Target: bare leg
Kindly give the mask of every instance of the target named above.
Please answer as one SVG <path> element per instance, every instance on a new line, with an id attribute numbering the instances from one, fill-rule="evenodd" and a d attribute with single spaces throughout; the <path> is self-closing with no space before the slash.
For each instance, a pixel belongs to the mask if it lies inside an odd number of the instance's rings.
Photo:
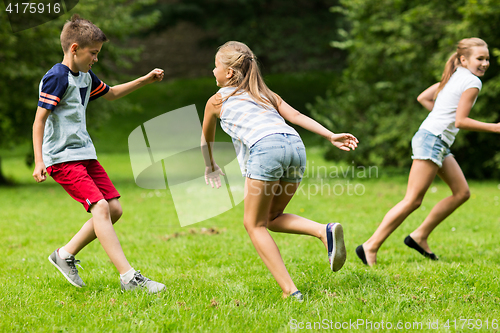
<path id="1" fill-rule="evenodd" d="M 122 211 L 121 206 L 118 199 L 112 199 L 108 202 L 103 199 L 91 207 L 92 218 L 88 220 L 80 230 L 70 241 L 65 247 L 65 250 L 75 255 L 84 247 L 96 238 L 100 240 L 101 244 L 120 274 L 126 273 L 131 267 L 124 254 L 112 224 L 120 218 Z"/>
<path id="2" fill-rule="evenodd" d="M 371 266 L 376 263 L 376 257 L 378 250 L 383 243 L 390 235 L 406 218 L 410 214 L 419 207 L 428 188 L 434 179 L 438 171 L 438 166 L 430 160 L 414 160 L 410 171 L 406 195 L 403 200 L 394 206 L 385 216 L 383 220 L 375 232 L 363 245 L 368 265 Z"/>
<path id="3" fill-rule="evenodd" d="M 327 249 L 326 224 L 321 224 L 294 214 L 283 214 L 284 210 L 296 191 L 300 183 L 293 183 L 280 181 L 279 186 L 276 191 L 277 194 L 273 198 L 270 209 L 267 227 L 270 230 L 274 232 L 309 235 L 316 237 L 321 240 Z"/>
<path id="4" fill-rule="evenodd" d="M 442 168 L 438 170 L 438 174 L 443 181 L 449 186 L 452 192 L 452 195 L 445 198 L 436 204 L 422 224 L 413 232 L 409 235 L 427 252 L 432 252 L 428 245 L 427 240 L 431 232 L 447 217 L 456 209 L 466 201 L 467 201 L 470 196 L 469 188 L 466 180 L 460 167 L 453 156 L 449 156 L 444 160 Z"/>
<path id="5" fill-rule="evenodd" d="M 244 225 L 257 252 L 283 291 L 283 298 L 298 290 L 294 284 L 285 266 L 278 248 L 276 244 L 266 228 L 270 211 L 271 203 L 276 192 L 278 181 L 272 182 L 261 181 L 247 178 L 245 185 L 246 194 L 244 204 Z"/>
<path id="6" fill-rule="evenodd" d="M 93 222 L 93 218 L 90 218 L 82 227 L 77 234 L 75 234 L 71 240 L 64 247 L 68 252 L 76 256 L 82 249 L 96 238 L 94 230 Z M 112 199 L 108 201 L 111 220 L 114 225 L 122 215 L 122 209 L 120 203 L 118 199 Z"/>

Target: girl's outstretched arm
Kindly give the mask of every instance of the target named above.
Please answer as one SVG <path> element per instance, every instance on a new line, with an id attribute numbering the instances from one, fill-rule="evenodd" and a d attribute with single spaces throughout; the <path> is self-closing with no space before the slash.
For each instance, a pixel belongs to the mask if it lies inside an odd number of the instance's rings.
<path id="1" fill-rule="evenodd" d="M 455 125 L 457 128 L 474 131 L 489 132 L 500 133 L 500 123 L 488 123 L 482 122 L 469 118 L 469 114 L 474 103 L 478 95 L 479 91 L 477 88 L 471 88 L 462 93 L 457 109 Z"/>
<path id="2" fill-rule="evenodd" d="M 294 124 L 302 127 L 327 139 L 336 147 L 342 150 L 348 151 L 352 149 L 353 150 L 357 147 L 358 139 L 351 134 L 347 133 L 335 134 L 311 118 L 299 112 L 288 104 L 278 96 L 279 106 L 278 111 L 284 119 Z"/>
<path id="3" fill-rule="evenodd" d="M 213 147 L 215 139 L 216 124 L 221 110 L 221 104 L 220 102 L 221 98 L 219 94 L 214 94 L 207 102 L 204 114 L 201 143 L 201 148 L 205 164 L 205 181 L 208 186 L 209 182 L 212 187 L 220 188 L 221 184 L 220 175 L 224 175 L 219 167 L 213 158 Z"/>
<path id="4" fill-rule="evenodd" d="M 425 90 L 417 97 L 417 101 L 424 106 L 427 110 L 432 111 L 432 110 L 434 106 L 435 99 L 434 98 L 436 92 L 439 86 L 439 82 L 431 86 Z"/>

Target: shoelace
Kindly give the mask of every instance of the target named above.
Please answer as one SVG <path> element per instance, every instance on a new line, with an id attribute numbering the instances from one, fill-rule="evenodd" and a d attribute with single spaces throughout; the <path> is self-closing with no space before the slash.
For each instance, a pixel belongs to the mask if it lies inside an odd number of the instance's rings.
<path id="1" fill-rule="evenodd" d="M 151 281 L 150 279 L 143 276 L 142 275 L 139 270 L 134 273 L 134 279 L 136 283 L 142 287 L 145 287 L 147 282 Z"/>
<path id="2" fill-rule="evenodd" d="M 82 266 L 80 264 L 80 260 L 77 260 L 73 257 L 72 257 L 65 259 L 65 260 L 70 268 L 71 268 L 71 273 L 78 273 L 78 268 L 77 270 L 76 265 L 80 267 L 83 271 L 84 270 Z"/>

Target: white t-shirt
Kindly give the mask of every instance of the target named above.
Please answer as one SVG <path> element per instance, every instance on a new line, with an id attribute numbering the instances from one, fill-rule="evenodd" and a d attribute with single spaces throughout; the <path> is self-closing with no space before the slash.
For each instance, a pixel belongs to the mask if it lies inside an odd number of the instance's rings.
<path id="1" fill-rule="evenodd" d="M 462 93 L 471 88 L 476 88 L 481 90 L 482 86 L 481 80 L 467 69 L 463 67 L 458 67 L 445 86 L 439 93 L 435 102 L 433 109 L 421 125 L 419 129 L 424 129 L 438 136 L 451 147 L 459 130 L 455 126 L 456 112 Z"/>

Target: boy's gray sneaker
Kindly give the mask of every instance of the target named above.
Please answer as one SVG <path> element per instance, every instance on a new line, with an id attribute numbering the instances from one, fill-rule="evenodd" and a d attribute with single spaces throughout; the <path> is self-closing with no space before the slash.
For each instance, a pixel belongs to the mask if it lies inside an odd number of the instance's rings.
<path id="1" fill-rule="evenodd" d="M 71 284 L 75 286 L 80 288 L 85 286 L 85 284 L 79 276 L 78 274 L 78 270 L 75 265 L 81 266 L 79 265 L 80 261 L 76 260 L 74 256 L 66 259 L 62 259 L 58 254 L 58 248 L 47 258 L 63 275 Z"/>
<path id="2" fill-rule="evenodd" d="M 133 290 L 137 288 L 144 289 L 150 293 L 157 293 L 167 288 L 164 284 L 150 280 L 150 279 L 143 276 L 140 271 L 136 271 L 133 278 L 126 285 L 120 278 L 121 288 L 123 290 Z"/>

